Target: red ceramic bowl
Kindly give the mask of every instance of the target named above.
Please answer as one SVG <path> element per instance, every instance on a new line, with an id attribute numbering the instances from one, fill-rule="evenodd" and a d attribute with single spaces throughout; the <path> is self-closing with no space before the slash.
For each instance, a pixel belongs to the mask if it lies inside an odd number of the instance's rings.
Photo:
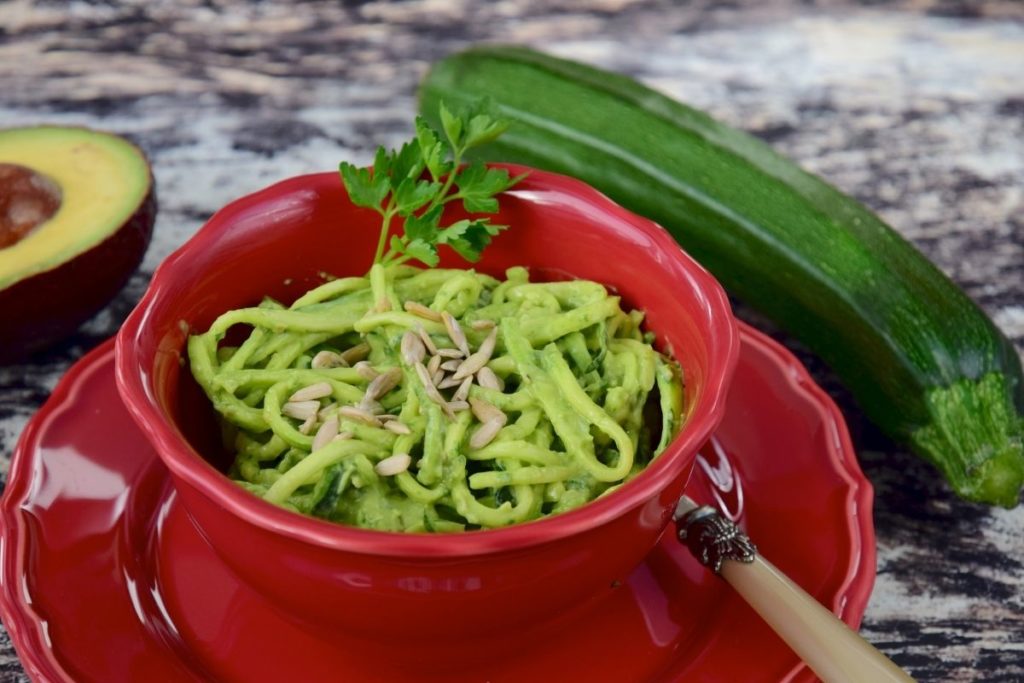
<path id="1" fill-rule="evenodd" d="M 498 276 L 512 265 L 528 265 L 536 277 L 593 279 L 616 288 L 628 305 L 644 309 L 661 348 L 670 349 L 685 370 L 687 418 L 684 428 L 669 448 L 628 486 L 572 512 L 508 528 L 446 535 L 396 534 L 348 528 L 282 510 L 245 492 L 223 475 L 231 457 L 220 448 L 212 409 L 191 378 L 182 354 L 188 330 L 205 330 L 218 315 L 232 308 L 254 305 L 266 294 L 287 302 L 320 281 L 318 273 L 361 274 L 368 270 L 378 232 L 377 215 L 350 205 L 336 172 L 290 179 L 227 205 L 158 269 L 145 296 L 117 337 L 117 383 L 124 402 L 170 471 L 176 490 L 196 527 L 239 578 L 254 587 L 283 612 L 309 624 L 374 636 L 391 635 L 406 644 L 472 637 L 549 619 L 604 591 L 632 570 L 656 543 L 690 474 L 695 454 L 719 422 L 738 351 L 738 337 L 726 296 L 713 278 L 679 248 L 662 228 L 629 212 L 579 181 L 535 170 L 503 201 L 498 222 L 513 226 L 493 241 L 476 268 Z M 441 266 L 466 266 L 449 253 Z"/>

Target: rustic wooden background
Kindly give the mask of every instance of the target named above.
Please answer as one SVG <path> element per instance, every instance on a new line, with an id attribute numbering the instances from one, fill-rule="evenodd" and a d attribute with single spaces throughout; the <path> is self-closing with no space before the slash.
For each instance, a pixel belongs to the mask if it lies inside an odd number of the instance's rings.
<path id="1" fill-rule="evenodd" d="M 618 0 L 553 0 L 259 3 L 213 0 L 146 2 L 0 0 L 0 126 L 48 123 L 82 124 L 120 131 L 139 141 L 153 161 L 161 203 L 156 235 L 142 268 L 119 298 L 61 347 L 0 372 L 0 470 L 6 472 L 12 448 L 25 422 L 76 358 L 114 332 L 143 290 L 155 266 L 223 203 L 286 176 L 334 167 L 340 158 L 368 161 L 374 144 L 399 142 L 410 130 L 416 82 L 432 60 L 477 40 L 523 43 L 627 73 L 770 142 L 874 208 L 962 285 L 1024 350 L 1024 6 L 1016 2 L 764 2 L 694 3 Z M 812 356 L 801 355 L 844 408 L 876 496 L 879 574 L 862 632 L 921 680 L 1024 681 L 1024 510 L 989 510 L 956 501 L 931 469 L 902 452 L 867 425 L 832 376 Z M 0 634 L 0 680 L 23 681 L 20 665 L 6 637 Z"/>

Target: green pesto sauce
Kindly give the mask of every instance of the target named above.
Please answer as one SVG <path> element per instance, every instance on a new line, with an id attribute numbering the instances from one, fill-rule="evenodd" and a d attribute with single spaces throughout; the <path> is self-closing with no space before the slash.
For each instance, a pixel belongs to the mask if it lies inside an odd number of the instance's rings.
<path id="1" fill-rule="evenodd" d="M 377 265 L 366 278 L 340 278 L 310 290 L 289 307 L 272 300 L 222 314 L 205 333 L 191 336 L 188 345 L 191 370 L 222 420 L 225 444 L 236 456 L 229 475 L 254 495 L 292 510 L 347 525 L 388 531 L 443 532 L 505 526 L 575 509 L 630 480 L 667 446 L 682 422 L 682 380 L 678 365 L 652 348 L 653 335 L 641 331 L 643 313 L 624 310 L 603 285 L 588 281 L 531 283 L 525 268 L 511 268 L 503 281 L 469 270 L 420 269 Z M 461 397 L 459 382 L 433 390 L 434 376 L 449 379 L 466 359 L 448 325 L 415 305 L 454 317 L 471 355 L 480 352 L 487 369 L 477 372 Z M 422 341 L 405 343 L 425 349 L 417 371 L 416 354 L 403 353 L 403 338 L 426 336 L 442 357 L 430 365 L 431 352 Z M 365 401 L 372 374 L 387 373 L 395 380 L 373 401 Z M 235 346 L 225 344 L 227 331 L 238 324 L 249 327 L 248 335 Z M 487 439 L 481 434 L 495 410 L 504 416 Z M 483 379 L 488 369 L 501 387 Z M 388 430 L 387 419 L 400 424 Z M 466 410 L 462 397 L 475 405 Z"/>

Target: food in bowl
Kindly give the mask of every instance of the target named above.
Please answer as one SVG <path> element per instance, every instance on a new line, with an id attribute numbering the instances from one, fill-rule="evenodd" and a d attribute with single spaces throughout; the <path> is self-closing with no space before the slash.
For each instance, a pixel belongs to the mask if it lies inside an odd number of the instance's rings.
<path id="1" fill-rule="evenodd" d="M 461 118 L 445 113 L 446 141 L 419 121 L 417 138 L 397 152 L 378 151 L 373 171 L 342 164 L 342 177 L 352 202 L 382 213 L 382 229 L 374 264 L 367 276 L 330 279 L 286 306 L 270 298 L 257 306 L 225 312 L 206 331 L 189 337 L 190 369 L 222 419 L 227 445 L 236 455 L 229 475 L 250 492 L 294 511 L 358 527 L 390 531 L 437 532 L 500 527 L 574 509 L 627 482 L 663 450 L 682 424 L 682 390 L 680 366 L 652 346 L 653 335 L 641 331 L 642 312 L 625 310 L 607 288 L 593 281 L 531 282 L 527 268 L 508 268 L 504 281 L 472 270 L 410 267 L 410 259 L 436 266 L 438 245 L 446 244 L 473 261 L 501 227 L 478 215 L 498 211 L 496 196 L 516 183 L 505 170 L 458 165 L 463 151 L 499 135 L 503 126 L 482 113 Z M 442 228 L 443 206 L 458 200 L 475 216 Z M 389 235 L 393 218 L 404 218 L 404 234 Z"/>
<path id="2" fill-rule="evenodd" d="M 222 448 L 215 411 L 192 376 L 187 360 L 188 334 L 207 330 L 224 311 L 251 306 L 265 295 L 290 303 L 321 282 L 320 272 L 365 273 L 377 241 L 378 214 L 355 206 L 337 171 L 290 178 L 226 205 L 157 269 L 148 289 L 117 335 L 117 384 L 125 405 L 170 473 L 175 495 L 202 538 L 239 580 L 291 619 L 326 633 L 341 631 L 403 646 L 387 656 L 402 656 L 416 668 L 427 662 L 457 666 L 483 637 L 521 627 L 536 634 L 538 627 L 609 591 L 609 586 L 624 580 L 657 543 L 690 476 L 697 453 L 722 419 L 740 344 L 725 292 L 661 227 L 626 210 L 578 180 L 520 166 L 495 165 L 513 175 L 529 174 L 502 198 L 494 221 L 514 226 L 486 248 L 476 268 L 499 276 L 515 265 L 528 264 L 535 279 L 556 280 L 570 276 L 602 282 L 644 313 L 647 326 L 657 331 L 658 348 L 668 350 L 684 372 L 684 421 L 672 442 L 627 485 L 569 512 L 489 531 L 460 533 L 386 533 L 322 521 L 263 501 L 229 480 L 231 454 Z M 452 250 L 442 249 L 438 266 L 452 268 L 465 265 Z M 449 218 L 471 218 L 456 201 Z M 166 562 L 181 561 L 169 551 Z"/>
<path id="3" fill-rule="evenodd" d="M 676 364 L 652 348 L 639 328 L 640 312 L 625 312 L 601 284 L 585 281 L 530 283 L 525 268 L 512 268 L 503 281 L 469 270 L 422 270 L 401 266 L 384 273 L 387 305 L 378 307 L 368 278 L 342 278 L 313 289 L 287 309 L 270 299 L 258 307 L 228 312 L 188 343 L 192 371 L 226 424 L 237 455 L 230 475 L 247 489 L 269 501 L 308 514 L 360 527 L 394 531 L 452 531 L 480 527 L 498 527 L 572 509 L 630 479 L 663 449 L 681 422 L 681 385 Z M 248 337 L 237 346 L 217 346 L 236 323 L 252 326 Z M 655 426 L 644 408 L 655 394 L 662 411 Z"/>

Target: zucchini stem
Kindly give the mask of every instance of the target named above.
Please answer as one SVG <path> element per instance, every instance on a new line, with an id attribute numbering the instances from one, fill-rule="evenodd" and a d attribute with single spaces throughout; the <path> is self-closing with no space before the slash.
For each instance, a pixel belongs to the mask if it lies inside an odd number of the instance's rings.
<path id="1" fill-rule="evenodd" d="M 1017 504 L 1024 481 L 1024 419 L 1020 418 L 1014 406 L 1006 378 L 1002 373 L 991 372 L 976 380 L 961 380 L 949 386 L 932 389 L 926 393 L 926 402 L 932 418 L 928 424 L 912 432 L 911 441 L 915 449 L 939 469 L 959 495 L 967 499 L 1012 508 Z"/>

